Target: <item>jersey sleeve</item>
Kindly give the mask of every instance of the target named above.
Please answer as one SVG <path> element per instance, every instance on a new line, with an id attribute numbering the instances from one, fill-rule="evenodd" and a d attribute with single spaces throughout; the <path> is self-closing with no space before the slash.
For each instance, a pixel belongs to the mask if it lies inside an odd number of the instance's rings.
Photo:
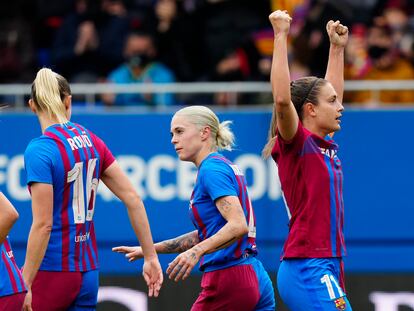
<path id="1" fill-rule="evenodd" d="M 97 150 L 100 156 L 101 160 L 101 171 L 104 172 L 115 160 L 115 158 L 112 153 L 106 145 L 102 139 L 101 139 L 96 135 L 90 132 L 91 137 L 93 141 L 93 143 Z"/>
<path id="2" fill-rule="evenodd" d="M 203 169 L 202 182 L 207 192 L 213 201 L 221 197 L 226 196 L 238 196 L 237 189 L 234 172 L 232 170 L 228 165 L 222 162 L 220 163 L 212 163 Z"/>
<path id="3" fill-rule="evenodd" d="M 294 152 L 299 151 L 302 147 L 306 138 L 306 135 L 305 130 L 301 122 L 299 121 L 297 130 L 294 137 L 288 141 L 283 139 L 277 132 L 277 143 L 274 147 L 272 153 L 274 153 L 276 149 L 277 144 L 279 148 L 282 153 Z"/>
<path id="4" fill-rule="evenodd" d="M 54 142 L 52 141 L 44 140 L 38 139 L 40 140 L 35 140 L 30 143 L 27 148 L 24 155 L 24 162 L 26 174 L 26 181 L 27 185 L 36 182 L 42 183 L 53 184 L 53 167 L 54 149 L 52 145 Z"/>

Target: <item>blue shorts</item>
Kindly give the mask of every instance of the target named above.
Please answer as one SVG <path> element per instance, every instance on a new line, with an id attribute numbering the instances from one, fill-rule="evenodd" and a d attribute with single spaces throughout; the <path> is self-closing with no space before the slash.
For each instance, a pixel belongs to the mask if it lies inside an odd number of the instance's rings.
<path id="1" fill-rule="evenodd" d="M 82 272 L 82 281 L 80 290 L 74 302 L 68 310 L 69 311 L 92 311 L 96 309 L 98 292 L 99 288 L 99 270 L 90 270 L 92 271 Z"/>
<path id="2" fill-rule="evenodd" d="M 341 273 L 342 260 L 339 258 L 312 258 L 310 259 L 284 259 L 279 268 L 277 279 L 278 291 L 283 301 L 291 311 L 336 311 L 341 310 L 352 311 L 352 308 L 346 296 L 343 286 L 343 273 Z"/>
<path id="3" fill-rule="evenodd" d="M 264 269 L 260 261 L 253 257 L 251 257 L 239 264 L 222 269 L 210 271 L 203 274 L 201 286 L 202 290 L 199 296 L 192 307 L 191 311 L 217 311 L 221 310 L 232 311 L 250 311 L 254 310 L 261 311 L 271 311 L 275 310 L 274 290 L 270 279 L 267 273 Z"/>
<path id="4" fill-rule="evenodd" d="M 254 310 L 259 311 L 265 311 L 275 310 L 276 306 L 274 294 L 274 289 L 270 278 L 267 272 L 260 261 L 253 257 L 251 264 L 257 276 L 259 289 L 260 297 L 259 301 Z"/>

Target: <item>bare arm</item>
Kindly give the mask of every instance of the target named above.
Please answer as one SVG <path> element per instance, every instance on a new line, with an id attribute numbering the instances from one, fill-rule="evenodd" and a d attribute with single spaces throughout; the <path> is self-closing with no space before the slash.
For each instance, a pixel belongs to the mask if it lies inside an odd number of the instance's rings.
<path id="1" fill-rule="evenodd" d="M 25 282 L 28 288 L 28 291 L 25 297 L 23 308 L 24 311 L 31 311 L 32 298 L 31 291 L 31 287 L 44 257 L 49 241 L 53 223 L 53 185 L 42 183 L 33 183 L 31 186 L 32 208 L 32 225 L 29 234 L 25 261 L 22 274 Z"/>
<path id="2" fill-rule="evenodd" d="M 193 247 L 199 243 L 199 239 L 197 230 L 193 231 L 174 238 L 170 239 L 159 242 L 154 245 L 155 249 L 158 254 L 163 253 L 181 253 Z M 142 248 L 139 246 L 120 246 L 112 248 L 112 251 L 120 253 L 124 253 L 126 258 L 130 261 L 134 261 L 143 257 Z"/>
<path id="3" fill-rule="evenodd" d="M 0 245 L 4 242 L 13 225 L 17 220 L 19 216 L 17 212 L 13 206 L 10 202 L 4 195 L 1 191 L 0 194 Z"/>
<path id="4" fill-rule="evenodd" d="M 216 206 L 223 217 L 227 222 L 218 232 L 209 238 L 204 240 L 197 245 L 201 248 L 203 252 L 202 254 L 206 254 L 211 253 L 226 247 L 243 236 L 248 233 L 248 228 L 244 214 L 240 203 L 238 197 L 234 196 L 228 196 L 217 199 Z"/>
<path id="5" fill-rule="evenodd" d="M 291 18 L 286 11 L 278 10 L 270 14 L 269 19 L 272 25 L 274 32 L 274 41 L 273 56 L 271 72 L 271 83 L 273 96 L 276 107 L 275 106 L 277 128 L 282 138 L 286 140 L 292 139 L 296 133 L 298 125 L 299 119 L 294 106 L 291 101 L 290 88 L 290 76 L 288 63 L 287 39 L 290 26 Z"/>
<path id="6" fill-rule="evenodd" d="M 149 287 L 149 296 L 157 296 L 163 280 L 162 272 L 154 246 L 149 224 L 144 205 L 141 199 L 133 187 L 131 183 L 116 161 L 115 160 L 104 172 L 101 178 L 105 184 L 126 206 L 131 224 L 143 250 L 144 264 L 144 277 Z"/>
<path id="7" fill-rule="evenodd" d="M 182 253 L 198 245 L 196 249 L 200 251 L 200 257 L 204 254 L 213 252 L 217 250 L 225 247 L 232 243 L 240 237 L 245 234 L 247 224 L 244 215 L 237 197 L 224 197 L 217 200 L 216 204 L 222 215 L 228 222 L 224 227 L 213 236 L 200 243 L 197 230 L 190 232 L 174 238 L 156 243 L 155 248 L 157 253 Z M 120 253 L 125 253 L 130 262 L 143 257 L 142 248 L 139 246 L 119 246 L 113 248 L 113 251 Z M 230 208 L 235 215 L 228 215 Z"/>
<path id="8" fill-rule="evenodd" d="M 52 184 L 38 183 L 31 184 L 32 208 L 32 214 L 33 220 L 28 239 L 26 255 L 23 271 L 23 277 L 28 287 L 30 288 L 40 266 L 45 254 L 50 237 L 53 223 L 53 188 Z"/>
<path id="9" fill-rule="evenodd" d="M 176 281 L 187 278 L 195 265 L 204 254 L 211 253 L 226 247 L 230 244 L 239 239 L 248 232 L 248 228 L 244 214 L 241 206 L 238 197 L 234 196 L 226 196 L 216 200 L 216 206 L 223 217 L 227 222 L 216 234 L 202 241 L 193 247 L 176 257 L 173 262 L 170 263 L 166 273 Z"/>
<path id="10" fill-rule="evenodd" d="M 343 98 L 344 86 L 344 52 L 345 46 L 348 40 L 348 28 L 340 23 L 339 20 L 335 22 L 331 20 L 326 25 L 327 32 L 329 36 L 330 41 L 330 45 L 328 63 L 326 72 L 325 79 L 331 83 L 335 90 L 337 94 L 338 101 L 342 103 Z"/>

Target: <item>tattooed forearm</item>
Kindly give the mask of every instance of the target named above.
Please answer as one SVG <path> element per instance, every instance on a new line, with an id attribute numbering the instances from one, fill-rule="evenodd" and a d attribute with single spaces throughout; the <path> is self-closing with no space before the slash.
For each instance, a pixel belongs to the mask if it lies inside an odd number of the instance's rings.
<path id="1" fill-rule="evenodd" d="M 193 231 L 193 232 L 188 233 L 173 239 L 167 240 L 163 242 L 161 242 L 162 248 L 161 252 L 166 253 L 180 253 L 185 251 L 191 248 L 195 245 L 199 243 L 199 241 L 197 231 Z"/>

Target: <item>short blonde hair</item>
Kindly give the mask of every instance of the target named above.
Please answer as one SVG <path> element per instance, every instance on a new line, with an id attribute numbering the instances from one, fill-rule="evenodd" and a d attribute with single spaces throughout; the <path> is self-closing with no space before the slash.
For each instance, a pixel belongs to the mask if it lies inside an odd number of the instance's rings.
<path id="1" fill-rule="evenodd" d="M 61 125 L 68 122 L 65 106 L 63 102 L 64 98 L 71 95 L 70 87 L 66 79 L 60 75 L 47 68 L 43 68 L 38 71 L 35 79 L 32 84 L 31 97 L 39 111 L 46 111 L 50 117 L 56 117 Z"/>
<path id="2" fill-rule="evenodd" d="M 233 121 L 226 121 L 220 122 L 216 114 L 210 109 L 204 106 L 198 106 L 189 106 L 181 109 L 176 112 L 175 115 L 183 116 L 187 117 L 187 120 L 193 124 L 201 128 L 205 126 L 209 126 L 211 130 L 211 134 L 214 146 L 219 150 L 227 150 L 231 151 L 234 145 L 235 139 L 234 135 L 230 129 L 230 125 Z"/>

